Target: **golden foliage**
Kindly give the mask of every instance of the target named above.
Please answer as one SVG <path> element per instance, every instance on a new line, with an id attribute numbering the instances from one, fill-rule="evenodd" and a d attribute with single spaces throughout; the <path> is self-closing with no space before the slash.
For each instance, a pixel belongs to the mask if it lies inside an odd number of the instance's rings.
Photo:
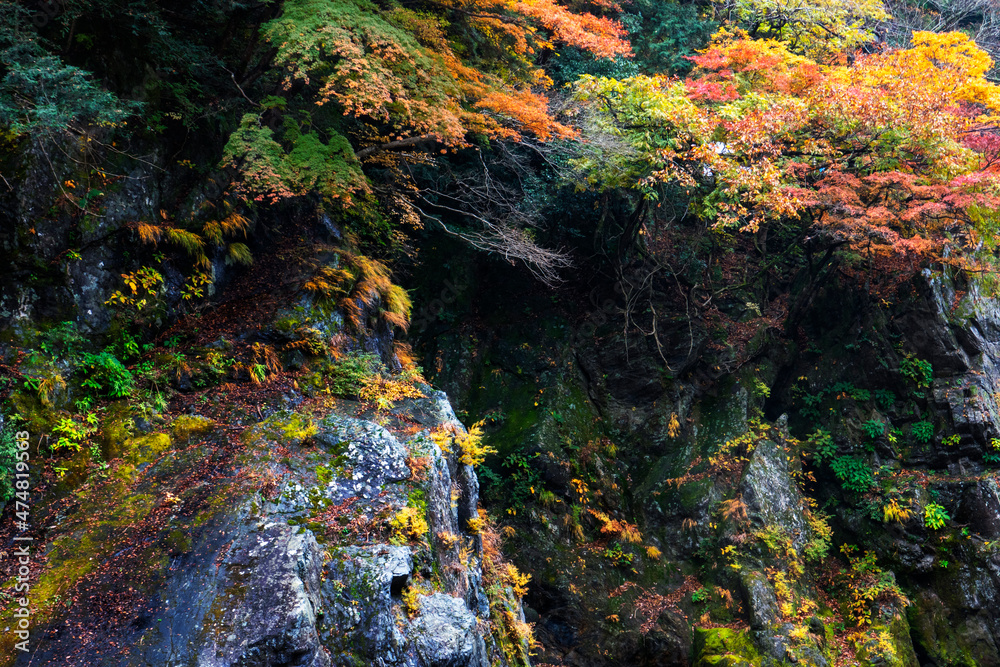
<path id="1" fill-rule="evenodd" d="M 423 457 L 415 457 L 411 454 L 407 459 L 407 465 L 410 471 L 410 480 L 420 482 L 427 480 L 427 472 L 430 467 L 430 458 L 425 456 Z"/>
<path id="2" fill-rule="evenodd" d="M 483 428 L 484 420 L 474 423 L 465 433 L 458 434 L 455 439 L 461 453 L 460 460 L 463 464 L 474 466 L 480 465 L 485 459 L 490 454 L 496 453 L 496 449 L 483 443 Z"/>
<path id="3" fill-rule="evenodd" d="M 164 230 L 158 226 L 141 222 L 135 223 L 135 228 L 138 233 L 141 242 L 147 244 L 151 243 L 155 246 L 161 238 Z"/>
<path id="4" fill-rule="evenodd" d="M 487 524 L 482 517 L 475 517 L 468 519 L 467 524 L 468 532 L 475 535 L 481 534 Z"/>
<path id="5" fill-rule="evenodd" d="M 364 311 L 379 305 L 378 316 L 391 326 L 406 330 L 409 325 L 412 303 L 406 291 L 391 281 L 391 270 L 383 263 L 368 257 L 340 248 L 324 248 L 338 254 L 339 266 L 326 265 L 314 266 L 314 270 L 303 282 L 301 288 L 318 298 L 335 299 L 338 307 L 342 310 L 346 322 L 355 330 L 362 331 Z"/>
<path id="6" fill-rule="evenodd" d="M 446 531 L 439 531 L 437 534 L 438 543 L 445 548 L 449 550 L 458 545 L 460 538 L 453 533 Z"/>
<path id="7" fill-rule="evenodd" d="M 738 497 L 730 500 L 725 500 L 720 503 L 720 510 L 724 519 L 738 523 L 745 523 L 748 519 L 746 507 L 741 498 Z"/>
<path id="8" fill-rule="evenodd" d="M 675 438 L 679 435 L 680 431 L 680 425 L 678 417 L 676 413 L 672 413 L 668 425 L 667 430 L 669 438 Z"/>
<path id="9" fill-rule="evenodd" d="M 401 508 L 398 513 L 394 516 L 390 523 L 395 532 L 396 536 L 401 540 L 406 541 L 415 541 L 422 540 L 424 536 L 429 533 L 429 526 L 421 510 L 415 507 L 407 506 Z"/>
<path id="10" fill-rule="evenodd" d="M 408 398 L 421 398 L 425 396 L 415 385 L 416 380 L 412 377 L 394 378 L 387 378 L 380 375 L 365 377 L 362 386 L 359 392 L 359 396 L 362 400 L 373 404 L 380 410 L 388 410 L 396 402 Z"/>
<path id="11" fill-rule="evenodd" d="M 419 614 L 420 606 L 420 592 L 415 586 L 407 586 L 402 592 L 402 597 L 404 608 L 409 618 L 414 618 Z"/>
<path id="12" fill-rule="evenodd" d="M 641 534 L 635 524 L 631 524 L 623 520 L 613 519 L 609 517 L 606 513 L 592 509 L 588 509 L 588 512 L 598 520 L 601 524 L 600 532 L 607 535 L 611 535 L 628 542 L 637 544 L 642 541 Z"/>
<path id="13" fill-rule="evenodd" d="M 900 505 L 896 498 L 892 498 L 883 508 L 883 520 L 887 523 L 894 522 L 904 524 L 912 518 L 914 514 L 912 508 L 908 505 L 904 506 Z"/>
<path id="14" fill-rule="evenodd" d="M 514 594 L 518 599 L 523 598 L 527 591 L 527 586 L 531 578 L 531 574 L 525 574 L 520 572 L 517 567 L 510 563 L 506 563 L 501 574 L 501 579 L 506 585 L 510 586 Z"/>

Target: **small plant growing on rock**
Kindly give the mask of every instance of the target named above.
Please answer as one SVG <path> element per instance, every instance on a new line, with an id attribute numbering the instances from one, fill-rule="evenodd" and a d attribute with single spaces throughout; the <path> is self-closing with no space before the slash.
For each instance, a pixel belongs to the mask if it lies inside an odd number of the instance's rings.
<path id="1" fill-rule="evenodd" d="M 870 419 L 862 424 L 862 429 L 870 440 L 876 440 L 884 434 L 885 430 L 885 425 L 880 421 L 876 419 Z"/>
<path id="2" fill-rule="evenodd" d="M 900 505 L 896 498 L 892 498 L 883 508 L 883 521 L 887 523 L 895 522 L 902 524 L 906 523 L 913 515 L 913 511 L 907 506 Z"/>
<path id="3" fill-rule="evenodd" d="M 875 479 L 869 466 L 860 458 L 849 456 L 841 456 L 831 461 L 831 467 L 844 490 L 862 493 L 866 492 L 875 486 Z"/>
<path id="4" fill-rule="evenodd" d="M 410 541 L 421 540 L 429 531 L 429 527 L 423 513 L 418 507 L 407 506 L 400 509 L 390 523 L 394 530 L 396 541 L 402 543 Z"/>
<path id="5" fill-rule="evenodd" d="M 854 556 L 857 546 L 844 544 L 840 549 L 850 564 L 850 570 L 840 574 L 839 583 L 845 590 L 849 614 L 856 624 L 863 627 L 873 623 L 873 611 L 882 617 L 889 613 L 895 612 L 909 605 L 909 601 L 896 583 L 894 574 L 890 571 L 884 571 L 876 564 L 876 555 L 871 552 L 865 552 L 864 556 Z"/>
<path id="6" fill-rule="evenodd" d="M 803 548 L 804 555 L 807 560 L 813 562 L 822 561 L 828 554 L 832 538 L 832 529 L 824 513 L 818 511 L 806 510 L 806 517 L 812 532 L 812 537 Z"/>
<path id="7" fill-rule="evenodd" d="M 874 397 L 876 402 L 880 405 L 883 410 L 889 410 L 895 401 L 895 396 L 892 391 L 883 389 L 874 390 Z"/>
<path id="8" fill-rule="evenodd" d="M 633 554 L 624 551 L 619 543 L 615 543 L 604 550 L 602 555 L 610 561 L 613 566 L 627 566 L 631 564 L 633 558 Z"/>
<path id="9" fill-rule="evenodd" d="M 925 421 L 919 421 L 911 425 L 911 433 L 918 442 L 929 443 L 933 435 L 934 429 L 932 423 Z"/>
<path id="10" fill-rule="evenodd" d="M 630 543 L 640 543 L 642 538 L 637 526 L 629 523 L 623 520 L 613 519 L 603 512 L 598 511 L 588 508 L 588 512 L 600 522 L 601 526 L 600 530 L 602 534 L 611 535 Z"/>
<path id="11" fill-rule="evenodd" d="M 409 618 L 415 618 L 419 612 L 420 608 L 420 592 L 415 586 L 409 586 L 402 591 L 402 597 L 404 608 Z"/>
<path id="12" fill-rule="evenodd" d="M 426 480 L 428 476 L 428 472 L 430 468 L 430 458 L 426 456 L 414 456 L 411 454 L 407 459 L 407 466 L 410 471 L 410 480 L 417 482 L 421 482 Z"/>
<path id="13" fill-rule="evenodd" d="M 467 432 L 458 435 L 455 439 L 461 453 L 460 460 L 463 464 L 474 466 L 480 465 L 485 459 L 490 454 L 496 453 L 496 449 L 488 445 L 483 442 L 483 422 L 479 421 L 471 426 Z"/>
<path id="14" fill-rule="evenodd" d="M 680 425 L 678 417 L 676 413 L 672 413 L 667 427 L 668 436 L 671 438 L 676 438 L 680 433 Z"/>
<path id="15" fill-rule="evenodd" d="M 496 453 L 496 449 L 483 442 L 483 420 L 472 425 L 466 432 L 460 432 L 454 427 L 450 427 L 436 430 L 431 433 L 431 440 L 445 453 L 450 453 L 452 449 L 452 443 L 457 444 L 459 449 L 461 463 L 473 466 L 479 466 L 488 455 Z"/>
<path id="16" fill-rule="evenodd" d="M 936 503 L 930 503 L 925 507 L 924 514 L 924 523 L 927 528 L 933 530 L 938 530 L 945 527 L 946 523 L 950 518 L 944 507 Z"/>
<path id="17" fill-rule="evenodd" d="M 446 531 L 441 531 L 437 533 L 438 542 L 445 548 L 449 550 L 455 547 L 459 542 L 459 537 L 453 533 Z"/>
<path id="18" fill-rule="evenodd" d="M 420 398 L 425 395 L 414 386 L 414 380 L 408 377 L 397 378 L 387 378 L 380 375 L 376 375 L 365 379 L 359 393 L 359 397 L 363 400 L 374 404 L 380 410 L 389 410 L 395 402 L 408 398 Z"/>
<path id="19" fill-rule="evenodd" d="M 990 451 L 984 452 L 983 458 L 986 463 L 993 464 L 1000 463 L 1000 439 L 996 438 L 992 438 L 990 444 Z"/>
<path id="20" fill-rule="evenodd" d="M 151 267 L 143 267 L 136 271 L 122 275 L 124 289 L 117 291 L 104 303 L 118 309 L 121 315 L 125 318 L 136 321 L 142 321 L 148 316 L 150 312 L 162 306 L 162 294 L 164 278 L 159 272 Z"/>
<path id="21" fill-rule="evenodd" d="M 82 357 L 78 371 L 86 377 L 80 385 L 85 388 L 93 389 L 114 398 L 121 398 L 128 397 L 133 390 L 134 379 L 132 374 L 111 351 L 106 350 L 98 354 L 85 353 Z"/>
<path id="22" fill-rule="evenodd" d="M 925 360 L 917 359 L 909 355 L 900 362 L 900 370 L 902 374 L 912 380 L 921 388 L 928 388 L 933 378 L 933 371 L 931 363 Z"/>
<path id="23" fill-rule="evenodd" d="M 516 566 L 508 562 L 501 572 L 501 581 L 510 587 L 515 596 L 519 599 L 523 598 L 527 592 L 527 587 L 531 578 L 530 574 L 521 573 Z"/>
<path id="24" fill-rule="evenodd" d="M 79 451 L 83 442 L 96 431 L 97 417 L 95 413 L 89 413 L 83 420 L 79 421 L 71 417 L 62 418 L 53 428 L 54 432 L 60 435 L 52 449 L 71 449 L 75 451 Z"/>
<path id="25" fill-rule="evenodd" d="M 960 435 L 956 433 L 946 437 L 942 439 L 943 444 L 950 446 L 954 446 L 960 443 Z"/>
<path id="26" fill-rule="evenodd" d="M 808 438 L 807 442 L 810 446 L 813 457 L 817 465 L 821 464 L 823 460 L 831 460 L 836 454 L 837 446 L 829 431 L 819 428 L 817 428 Z"/>

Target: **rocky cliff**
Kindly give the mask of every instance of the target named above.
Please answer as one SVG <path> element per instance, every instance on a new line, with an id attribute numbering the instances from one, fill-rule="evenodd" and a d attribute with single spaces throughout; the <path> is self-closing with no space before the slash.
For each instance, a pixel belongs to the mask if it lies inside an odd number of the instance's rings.
<path id="1" fill-rule="evenodd" d="M 544 295 L 481 311 L 477 282 L 470 283 L 464 321 L 439 324 L 422 348 L 438 362 L 436 379 L 473 418 L 486 417 L 504 465 L 483 472 L 488 502 L 517 508 L 515 561 L 535 576 L 525 607 L 543 646 L 539 661 L 570 665 L 640 664 L 645 665 L 797 664 L 998 665 L 1000 628 L 992 602 L 997 596 L 997 405 L 996 348 L 1000 311 L 979 286 L 925 274 L 897 306 L 885 307 L 844 285 L 829 285 L 817 295 L 797 331 L 764 330 L 741 358 L 728 343 L 663 305 L 658 337 L 624 329 L 614 316 L 627 305 L 610 293 L 599 311 L 550 308 Z M 491 329 L 490 321 L 507 321 L 505 329 Z"/>
<path id="2" fill-rule="evenodd" d="M 75 377 L 71 355 L 31 362 L 35 372 L 66 379 L 44 393 L 28 387 L 15 391 L 6 420 L 30 432 L 31 491 L 26 494 L 30 527 L 5 520 L 2 539 L 9 556 L 19 537 L 31 536 L 29 650 L 17 650 L 18 596 L 12 595 L 18 560 L 5 556 L 3 566 L 9 585 L 1 623 L 5 665 L 350 665 L 473 666 L 526 664 L 531 638 L 518 599 L 527 580 L 502 558 L 497 527 L 480 508 L 478 482 L 469 457 L 476 440 L 456 418 L 446 396 L 415 379 L 402 382 L 362 348 L 380 349 L 376 331 L 353 343 L 358 348 L 339 362 L 314 348 L 293 345 L 267 369 L 267 382 L 228 382 L 195 392 L 213 372 L 205 356 L 234 348 L 224 335 L 202 348 L 185 347 L 185 367 L 165 378 L 179 402 L 157 408 L 134 399 L 91 404 Z M 341 327 L 339 312 L 314 310 L 306 304 L 278 314 L 310 325 L 316 338 Z M 381 403 L 359 400 L 349 381 L 378 377 L 388 392 Z M 65 421 L 82 399 L 93 417 L 73 436 Z M 19 346 L 7 346 L 8 361 L 17 358 Z M 340 386 L 339 398 L 330 392 L 331 377 Z M 283 376 L 285 368 L 297 368 L 300 374 Z M 275 335 L 275 324 L 260 336 Z M 79 442 L 90 435 L 89 449 Z"/>

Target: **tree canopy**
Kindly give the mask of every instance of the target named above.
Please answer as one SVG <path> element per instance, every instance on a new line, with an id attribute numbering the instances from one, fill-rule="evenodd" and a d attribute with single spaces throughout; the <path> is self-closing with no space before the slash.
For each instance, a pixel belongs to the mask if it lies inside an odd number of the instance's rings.
<path id="1" fill-rule="evenodd" d="M 690 199 L 689 214 L 708 222 L 717 233 L 766 234 L 769 227 L 794 228 L 803 240 L 841 245 L 895 261 L 907 256 L 941 260 L 948 244 L 975 244 L 982 239 L 976 224 L 999 204 L 993 158 L 978 147 L 991 143 L 1000 105 L 1000 88 L 985 78 L 992 60 L 962 33 L 915 33 L 912 48 L 856 57 L 853 62 L 822 65 L 777 40 L 753 40 L 745 33 L 722 32 L 694 60 L 695 70 L 686 80 L 644 76 L 618 80 L 584 76 L 575 86 L 576 99 L 593 112 L 595 127 L 621 143 L 609 161 L 584 158 L 577 164 L 586 183 L 599 187 L 622 187 L 623 175 L 648 198 L 657 198 L 660 184 L 673 184 Z"/>

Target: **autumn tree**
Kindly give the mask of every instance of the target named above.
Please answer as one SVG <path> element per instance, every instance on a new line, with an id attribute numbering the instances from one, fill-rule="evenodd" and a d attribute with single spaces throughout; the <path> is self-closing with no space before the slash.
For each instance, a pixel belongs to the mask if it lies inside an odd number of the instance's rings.
<path id="1" fill-rule="evenodd" d="M 539 53 L 566 43 L 606 58 L 631 52 L 621 27 L 611 19 L 573 11 L 551 0 L 480 0 L 431 2 L 421 12 L 395 5 L 385 8 L 365 0 L 287 0 L 280 17 L 266 24 L 261 32 L 274 49 L 281 93 L 260 99 L 255 110 L 246 114 L 225 149 L 225 163 L 242 174 L 241 189 L 249 199 L 272 202 L 316 192 L 332 205 L 350 205 L 362 200 L 378 202 L 399 221 L 419 226 L 426 218 L 416 204 L 421 190 L 413 181 L 409 165 L 431 163 L 433 151 L 453 151 L 491 140 L 518 141 L 527 136 L 543 141 L 574 136 L 574 130 L 552 117 L 544 90 L 551 82 L 535 61 Z M 471 219 L 472 232 L 455 231 L 476 246 L 534 264 L 558 265 L 562 259 L 535 246 L 526 234 L 501 220 Z"/>
<path id="2" fill-rule="evenodd" d="M 779 40 L 789 45 L 792 50 L 808 54 L 814 58 L 828 58 L 856 47 L 874 38 L 871 28 L 874 22 L 890 19 L 881 0 L 764 0 L 760 1 L 738 0 L 720 0 L 719 5 L 729 25 L 745 29 L 750 37 Z"/>
<path id="3" fill-rule="evenodd" d="M 609 148 L 579 158 L 579 186 L 603 188 L 631 185 L 649 202 L 664 197 L 665 188 L 688 204 L 672 224 L 647 224 L 647 247 L 665 262 L 679 251 L 671 242 L 679 221 L 707 223 L 716 245 L 738 245 L 747 238 L 751 271 L 802 268 L 813 284 L 827 262 L 849 257 L 866 283 L 909 275 L 930 262 L 945 261 L 973 269 L 977 255 L 962 249 L 999 247 L 987 223 L 1000 202 L 993 172 L 995 150 L 989 155 L 1000 99 L 1000 89 L 985 78 L 993 62 L 964 34 L 915 33 L 912 48 L 857 58 L 853 63 L 823 66 L 776 40 L 752 40 L 744 33 L 722 32 L 708 49 L 693 59 L 697 69 L 686 80 L 647 76 L 620 80 L 585 77 L 576 85 L 576 98 L 589 110 L 582 120 Z M 746 272 L 732 283 L 746 285 Z"/>

